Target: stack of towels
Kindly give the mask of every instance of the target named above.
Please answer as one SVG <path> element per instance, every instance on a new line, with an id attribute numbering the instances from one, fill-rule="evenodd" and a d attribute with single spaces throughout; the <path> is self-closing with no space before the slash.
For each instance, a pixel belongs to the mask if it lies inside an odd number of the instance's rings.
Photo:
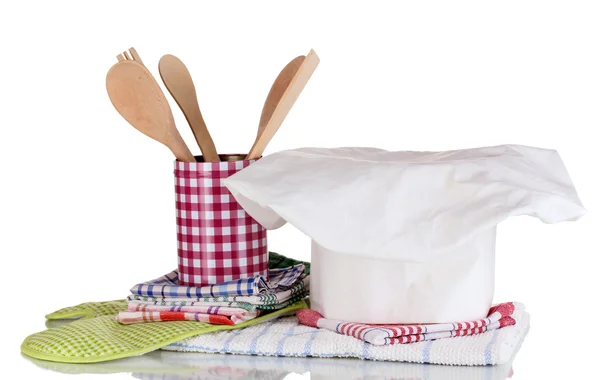
<path id="1" fill-rule="evenodd" d="M 135 285 L 127 299 L 128 310 L 120 312 L 116 318 L 119 323 L 126 324 L 149 322 L 190 320 L 222 325 L 234 325 L 251 320 L 272 311 L 284 308 L 307 297 L 309 286 L 309 277 L 304 264 L 300 263 L 285 268 L 269 269 L 268 278 L 261 276 L 231 281 L 219 284 L 196 287 L 179 285 L 177 270 L 154 280 Z"/>
<path id="2" fill-rule="evenodd" d="M 217 284 L 198 287 L 179 285 L 178 280 L 178 272 L 174 271 L 157 279 L 135 285 L 127 299 L 128 310 L 119 312 L 116 318 L 119 323 L 126 324 L 149 322 L 189 320 L 221 325 L 236 325 L 304 300 L 308 301 L 310 273 L 309 264 L 296 261 L 270 252 L 270 267 L 267 278 L 260 276 Z M 306 309 L 297 312 L 297 320 L 299 324 L 350 336 L 376 346 L 394 345 L 480 334 L 505 327 L 515 325 L 517 316 L 524 312 L 524 306 L 516 302 L 509 302 L 492 306 L 487 317 L 476 321 L 463 321 L 451 323 L 402 325 L 377 325 L 327 319 L 314 310 Z"/>

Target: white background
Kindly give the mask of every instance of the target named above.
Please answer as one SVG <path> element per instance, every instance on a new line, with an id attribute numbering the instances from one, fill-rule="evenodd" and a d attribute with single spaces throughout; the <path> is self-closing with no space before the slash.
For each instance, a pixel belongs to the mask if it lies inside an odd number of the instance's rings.
<path id="1" fill-rule="evenodd" d="M 176 242 L 171 151 L 129 126 L 112 107 L 105 90 L 105 76 L 118 53 L 134 45 L 159 82 L 157 62 L 164 53 L 178 55 L 187 65 L 196 83 L 200 107 L 220 153 L 247 152 L 252 144 L 265 98 L 277 73 L 289 60 L 314 48 L 322 62 L 265 153 L 296 147 L 373 146 L 391 150 L 443 150 L 512 143 L 556 149 L 561 155 L 588 213 L 580 221 L 549 225 L 524 216 L 501 223 L 498 233 L 496 301 L 518 300 L 525 303 L 532 316 L 532 328 L 514 363 L 514 379 L 578 377 L 595 369 L 598 329 L 590 327 L 597 311 L 599 202 L 600 54 L 600 7 L 595 1 L 412 2 L 293 2 L 231 3 L 215 6 L 178 1 L 14 2 L 0 4 L 1 77 L 0 88 L 0 221 L 0 243 L 3 295 L 1 303 L 2 370 L 26 378 L 63 378 L 67 376 L 41 369 L 20 356 L 19 345 L 27 335 L 44 329 L 44 314 L 59 308 L 84 302 L 124 298 L 133 284 L 162 274 L 176 267 Z M 269 233 L 269 249 L 300 259 L 309 259 L 309 240 L 290 226 Z M 175 102 L 171 103 L 179 130 L 194 153 L 199 153 L 191 132 Z M 131 378 L 129 374 L 116 374 L 110 378 Z"/>

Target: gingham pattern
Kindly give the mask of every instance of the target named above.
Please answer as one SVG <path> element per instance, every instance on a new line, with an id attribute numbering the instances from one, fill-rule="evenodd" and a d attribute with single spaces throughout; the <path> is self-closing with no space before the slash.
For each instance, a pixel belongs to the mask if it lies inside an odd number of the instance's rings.
<path id="1" fill-rule="evenodd" d="M 307 276 L 305 265 L 300 263 L 284 268 L 277 268 L 269 269 L 268 272 L 269 280 L 265 282 L 265 286 L 271 289 L 284 288 L 288 288 L 296 282 L 301 279 Z"/>
<path id="2" fill-rule="evenodd" d="M 305 268 L 303 272 L 307 275 L 310 275 L 311 264 L 308 262 L 296 260 L 274 252 L 270 251 L 269 254 L 269 269 L 283 269 L 299 264 L 303 264 Z"/>
<path id="3" fill-rule="evenodd" d="M 221 181 L 251 164 L 254 160 L 242 160 L 240 161 L 205 162 L 175 162 L 175 180 L 178 257 L 178 267 L 181 285 L 200 286 L 223 283 L 239 279 L 267 276 L 268 263 L 267 234 L 265 229 L 248 214 L 242 208 Z"/>
<path id="4" fill-rule="evenodd" d="M 375 345 L 385 345 L 404 344 L 437 339 L 480 334 L 492 330 L 514 325 L 516 320 L 512 317 L 516 310 L 524 310 L 523 304 L 510 302 L 497 305 L 491 308 L 487 318 L 475 321 L 448 323 L 418 325 L 374 325 L 332 320 L 324 318 L 317 312 L 313 310 L 302 310 L 298 312 L 298 319 L 301 324 L 329 330 L 356 338 Z"/>
<path id="5" fill-rule="evenodd" d="M 116 301 L 92 302 L 83 303 L 75 306 L 65 307 L 47 315 L 46 318 L 52 320 L 78 318 L 84 319 L 97 317 L 107 315 L 114 315 L 121 311 L 127 310 L 127 304 L 125 300 L 114 300 Z"/>
<path id="6" fill-rule="evenodd" d="M 199 287 L 185 285 L 180 279 L 178 271 L 174 271 L 156 279 L 136 285 L 130 289 L 131 293 L 143 296 L 166 298 L 174 298 L 181 297 L 185 298 L 231 296 L 236 295 L 243 296 L 277 292 L 284 288 L 288 288 L 293 284 L 304 277 L 305 264 L 297 264 L 291 267 L 282 269 L 268 269 L 269 279 L 261 275 L 257 275 L 253 277 L 216 284 Z"/>
<path id="7" fill-rule="evenodd" d="M 279 309 L 286 306 L 291 302 L 296 302 L 306 297 L 309 292 L 309 276 L 286 290 L 271 294 L 263 294 L 256 296 L 234 296 L 212 297 L 180 298 L 166 298 L 148 297 L 136 295 L 131 295 L 127 297 L 127 305 L 151 305 L 165 307 L 194 306 L 211 307 L 234 307 L 243 308 L 247 310 L 272 310 Z"/>
<path id="8" fill-rule="evenodd" d="M 224 304 L 233 304 L 237 307 L 246 307 L 241 305 L 248 305 L 248 307 L 255 306 L 265 310 L 270 310 L 265 306 L 271 306 L 275 307 L 283 302 L 288 301 L 292 299 L 303 298 L 308 295 L 310 284 L 310 276 L 307 276 L 287 289 L 268 294 L 261 294 L 253 296 L 231 296 L 186 298 L 184 297 L 170 298 L 150 297 L 133 294 L 127 297 L 127 303 L 140 303 L 164 306 L 191 305 L 199 304 L 217 306 L 221 306 Z"/>

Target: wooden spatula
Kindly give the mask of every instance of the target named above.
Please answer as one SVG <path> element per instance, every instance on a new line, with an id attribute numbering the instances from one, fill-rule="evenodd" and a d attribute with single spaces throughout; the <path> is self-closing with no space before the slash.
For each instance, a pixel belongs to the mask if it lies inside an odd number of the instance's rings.
<path id="1" fill-rule="evenodd" d="M 216 162 L 220 161 L 213 141 L 201 114 L 198 104 L 196 90 L 191 76 L 187 68 L 180 59 L 172 55 L 164 55 L 159 62 L 159 72 L 164 84 L 184 114 L 191 128 L 195 138 L 202 152 L 203 156 L 205 162 Z"/>
<path id="2" fill-rule="evenodd" d="M 275 80 L 269 92 L 264 104 L 258 127 L 257 138 L 259 138 L 264 130 L 267 124 L 271 118 L 285 91 L 288 87 L 306 57 L 302 55 L 295 58 L 286 65 L 281 71 Z"/>
<path id="3" fill-rule="evenodd" d="M 167 146 L 173 153 L 178 160 L 188 162 L 195 162 L 195 159 L 177 130 L 175 124 L 172 113 L 165 95 L 152 75 L 144 65 L 134 60 L 124 59 L 111 67 L 107 74 L 106 81 L 107 92 L 114 107 L 129 123 L 141 132 Z"/>
<path id="4" fill-rule="evenodd" d="M 260 128 L 259 124 L 259 135 L 245 159 L 256 159 L 262 155 L 267 145 L 277 131 L 312 75 L 320 61 L 314 50 L 311 49 L 309 53 L 306 57 L 302 56 L 296 58 L 291 62 L 284 69 L 287 74 L 280 74 L 284 83 L 283 76 L 288 75 L 286 69 L 292 72 L 295 65 L 301 62 L 300 66 L 296 69 L 291 80 L 284 80 L 288 83 L 282 95 L 275 94 L 282 90 L 275 90 L 272 88 L 267 99 L 267 103 L 273 92 L 272 99 L 280 99 L 272 112 L 263 110 L 264 117 L 269 119 L 261 133 Z M 277 81 L 273 86 L 277 86 Z M 261 125 L 263 117 L 261 115 Z"/>

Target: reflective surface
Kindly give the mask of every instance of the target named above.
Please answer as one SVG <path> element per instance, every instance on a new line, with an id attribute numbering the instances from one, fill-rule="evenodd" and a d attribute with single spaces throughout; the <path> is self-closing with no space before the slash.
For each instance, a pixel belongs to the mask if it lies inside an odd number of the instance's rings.
<path id="1" fill-rule="evenodd" d="M 324 379 L 367 379 L 371 380 L 382 379 L 440 380 L 444 379 L 477 380 L 503 380 L 512 376 L 511 362 L 500 366 L 468 367 L 429 365 L 368 361 L 353 359 L 298 358 L 249 356 L 241 355 L 189 353 L 172 352 L 159 350 L 145 355 L 96 364 L 68 364 L 43 361 L 22 356 L 38 366 L 56 372 L 74 374 L 92 374 L 131 373 L 132 378 L 143 379 L 181 380 L 186 379 L 245 379 L 280 380 L 297 373 L 297 378 Z"/>

